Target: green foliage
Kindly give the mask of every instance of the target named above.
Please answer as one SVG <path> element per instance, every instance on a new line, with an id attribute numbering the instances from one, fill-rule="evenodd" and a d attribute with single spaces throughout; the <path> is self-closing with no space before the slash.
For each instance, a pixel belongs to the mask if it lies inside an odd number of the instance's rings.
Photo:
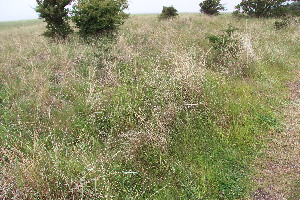
<path id="1" fill-rule="evenodd" d="M 220 2 L 220 0 L 205 0 L 199 4 L 200 8 L 201 8 L 200 11 L 205 14 L 212 15 L 218 15 L 219 13 L 219 11 L 224 11 L 225 9 L 225 8 Z"/>
<path id="2" fill-rule="evenodd" d="M 286 13 L 285 8 L 286 7 L 282 4 L 286 2 L 286 0 L 242 0 L 242 2 L 236 6 L 236 9 L 240 12 L 244 13 L 252 17 L 273 17 L 284 16 Z"/>
<path id="3" fill-rule="evenodd" d="M 229 50 L 233 53 L 235 53 L 237 48 L 238 48 L 239 44 L 238 40 L 233 37 L 233 33 L 239 29 L 230 25 L 227 29 L 225 29 L 223 34 L 219 35 L 211 35 L 208 37 L 209 41 L 213 44 L 213 48 L 218 51 L 221 52 L 225 50 Z"/>
<path id="4" fill-rule="evenodd" d="M 159 15 L 159 19 L 168 19 L 173 18 L 179 15 L 178 14 L 177 12 L 179 12 L 172 6 L 168 7 L 164 6 L 163 7 L 162 13 Z"/>
<path id="5" fill-rule="evenodd" d="M 290 4 L 289 5 L 290 8 L 294 9 L 299 11 L 300 9 L 300 1 L 296 1 Z"/>
<path id="6" fill-rule="evenodd" d="M 71 33 L 74 31 L 72 29 L 68 22 L 69 17 L 68 16 L 69 11 L 66 7 L 66 6 L 71 4 L 72 0 L 63 0 L 59 1 L 55 0 L 36 0 L 36 1 L 38 5 L 35 11 L 39 13 L 39 17 L 44 19 L 47 24 L 46 27 L 48 30 L 43 34 L 46 36 L 56 38 L 54 37 L 58 37 L 64 39 Z"/>
<path id="7" fill-rule="evenodd" d="M 290 4 L 287 5 L 287 10 L 288 8 L 289 14 L 290 14 L 294 16 L 300 16 L 300 1 L 296 2 L 294 2 Z"/>
<path id="8" fill-rule="evenodd" d="M 75 24 L 78 29 L 79 27 L 79 33 L 83 36 L 96 36 L 100 34 L 109 33 L 115 32 L 117 28 L 124 23 L 124 21 L 129 15 L 123 12 L 128 6 L 127 0 L 79 0 L 74 6 L 73 15 L 72 19 Z"/>

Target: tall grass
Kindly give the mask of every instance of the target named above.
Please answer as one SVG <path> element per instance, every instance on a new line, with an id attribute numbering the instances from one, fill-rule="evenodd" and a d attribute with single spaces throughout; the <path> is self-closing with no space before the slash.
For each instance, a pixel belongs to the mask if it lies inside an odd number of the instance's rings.
<path id="1" fill-rule="evenodd" d="M 285 100 L 285 81 L 292 76 L 291 71 L 299 66 L 299 25 L 292 25 L 286 29 L 275 31 L 272 19 L 235 19 L 228 15 L 211 17 L 195 14 L 184 14 L 175 19 L 160 22 L 155 15 L 134 15 L 123 25 L 115 39 L 105 38 L 97 40 L 83 41 L 75 35 L 64 42 L 54 42 L 40 36 L 44 30 L 44 24 L 40 22 L 17 27 L 0 24 L 0 142 L 1 146 L 0 171 L 1 198 L 30 199 L 204 199 L 246 199 L 256 187 L 251 181 L 255 170 L 254 161 L 264 143 L 260 138 L 272 131 L 280 131 L 280 113 L 273 109 Z M 230 23 L 239 29 L 235 36 L 241 43 L 237 59 L 224 54 L 218 54 L 207 39 L 210 34 L 220 35 Z M 228 56 L 220 62 L 220 56 Z"/>

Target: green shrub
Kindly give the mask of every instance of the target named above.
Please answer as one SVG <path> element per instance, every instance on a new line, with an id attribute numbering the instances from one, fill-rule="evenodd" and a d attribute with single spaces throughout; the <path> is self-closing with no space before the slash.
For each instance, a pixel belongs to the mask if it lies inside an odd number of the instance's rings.
<path id="1" fill-rule="evenodd" d="M 69 11 L 66 7 L 68 4 L 69 6 L 72 1 L 73 0 L 64 0 L 60 1 L 52 0 L 36 0 L 36 1 L 38 5 L 35 11 L 39 13 L 39 17 L 44 19 L 47 24 L 46 26 L 47 30 L 44 34 L 45 36 L 52 37 L 58 37 L 64 39 L 68 36 L 68 34 L 72 33 L 73 31 L 71 27 L 68 22 L 69 17 L 68 16 Z"/>
<path id="2" fill-rule="evenodd" d="M 209 40 L 212 44 L 214 49 L 220 52 L 224 50 L 232 49 L 232 51 L 238 47 L 238 41 L 234 38 L 232 37 L 234 32 L 238 29 L 230 25 L 227 29 L 224 30 L 224 34 L 218 35 L 210 35 L 208 38 Z"/>
<path id="3" fill-rule="evenodd" d="M 123 12 L 128 6 L 127 0 L 79 0 L 73 7 L 73 15 L 72 19 L 79 31 L 80 34 L 85 37 L 88 36 L 96 36 L 100 34 L 115 32 L 117 28 L 124 23 L 124 21 L 129 15 Z"/>
<path id="4" fill-rule="evenodd" d="M 177 11 L 178 12 L 173 6 L 167 7 L 163 6 L 163 8 L 162 12 L 159 16 L 159 19 L 168 19 L 173 18 L 177 16 L 178 16 L 178 15 Z"/>
<path id="5" fill-rule="evenodd" d="M 217 70 L 227 74 L 247 76 L 250 71 L 250 64 L 252 61 L 249 55 L 248 48 L 252 48 L 250 43 L 246 41 L 244 37 L 234 33 L 239 29 L 230 25 L 227 29 L 224 30 L 222 34 L 218 35 L 210 35 L 208 38 L 211 43 L 214 50 L 213 56 L 211 62 L 211 66 Z M 249 46 L 247 47 L 246 49 L 245 45 Z"/>
<path id="6" fill-rule="evenodd" d="M 202 2 L 199 5 L 201 9 L 200 10 L 202 13 L 210 15 L 218 15 L 219 13 L 219 11 L 224 11 L 225 9 L 225 8 L 220 2 L 220 0 L 206 0 Z"/>
<path id="7" fill-rule="evenodd" d="M 275 17 L 282 16 L 286 15 L 286 9 L 284 5 L 285 1 L 287 0 L 242 0 L 242 2 L 236 6 L 236 9 L 240 12 L 244 13 L 252 17 Z"/>

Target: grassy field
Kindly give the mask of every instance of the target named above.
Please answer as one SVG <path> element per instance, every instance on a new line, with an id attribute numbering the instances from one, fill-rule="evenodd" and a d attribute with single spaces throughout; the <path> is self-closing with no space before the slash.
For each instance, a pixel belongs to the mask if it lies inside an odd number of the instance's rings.
<path id="1" fill-rule="evenodd" d="M 266 138 L 274 132 L 279 132 L 283 129 L 281 105 L 287 102 L 286 82 L 294 77 L 293 71 L 300 66 L 300 34 L 299 23 L 278 31 L 274 27 L 275 19 L 235 19 L 230 14 L 212 17 L 196 14 L 182 14 L 176 19 L 160 22 L 156 15 L 133 15 L 127 20 L 115 38 L 83 41 L 75 34 L 65 42 L 54 42 L 42 36 L 45 24 L 39 21 L 0 23 L 0 198 L 9 199 L 248 199 L 259 186 L 254 181 L 257 158 L 265 159 L 262 149 L 266 146 Z M 208 41 L 209 36 L 223 37 L 230 26 L 238 28 L 229 39 L 225 48 L 217 49 Z"/>

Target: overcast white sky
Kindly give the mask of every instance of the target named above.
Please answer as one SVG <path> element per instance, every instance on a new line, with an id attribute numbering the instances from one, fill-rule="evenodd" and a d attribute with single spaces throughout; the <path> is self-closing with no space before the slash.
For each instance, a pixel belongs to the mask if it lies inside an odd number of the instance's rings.
<path id="1" fill-rule="evenodd" d="M 160 13 L 163 6 L 169 6 L 173 5 L 179 12 L 199 12 L 199 4 L 203 0 L 129 0 L 129 13 L 133 14 L 146 13 Z M 0 0 L 0 21 L 22 20 L 29 19 L 35 19 L 39 17 L 33 9 L 36 5 L 36 0 Z M 242 0 L 223 0 L 221 1 L 226 7 L 228 12 L 234 11 L 234 6 L 238 4 Z"/>

